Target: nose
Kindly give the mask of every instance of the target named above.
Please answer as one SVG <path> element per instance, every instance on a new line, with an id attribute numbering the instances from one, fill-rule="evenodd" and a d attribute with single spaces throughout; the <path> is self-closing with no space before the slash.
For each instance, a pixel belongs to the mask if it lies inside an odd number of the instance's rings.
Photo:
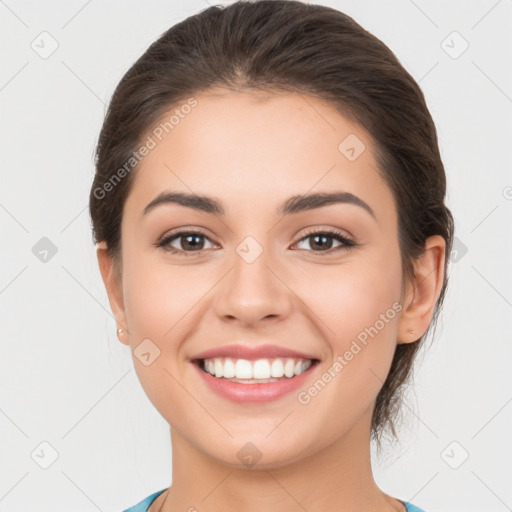
<path id="1" fill-rule="evenodd" d="M 233 260 L 233 266 L 219 285 L 215 305 L 215 311 L 219 318 L 244 327 L 257 327 L 259 323 L 272 320 L 276 322 L 283 320 L 290 314 L 293 304 L 293 283 L 287 283 L 288 275 L 281 276 L 280 267 L 270 256 L 270 251 L 263 250 L 255 259 L 248 258 L 240 248 Z"/>

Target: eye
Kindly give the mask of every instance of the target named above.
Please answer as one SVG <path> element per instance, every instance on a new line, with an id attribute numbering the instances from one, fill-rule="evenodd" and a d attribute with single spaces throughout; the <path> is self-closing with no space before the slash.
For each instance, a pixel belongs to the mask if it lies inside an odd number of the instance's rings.
<path id="1" fill-rule="evenodd" d="M 309 242 L 311 247 L 316 247 L 320 249 L 314 251 L 312 252 L 327 252 L 331 253 L 340 250 L 345 250 L 358 245 L 338 231 L 317 229 L 313 229 L 306 234 L 298 243 L 305 241 L 313 241 L 313 243 Z M 333 239 L 341 243 L 341 246 L 336 247 L 332 251 L 332 239 Z"/>
<path id="2" fill-rule="evenodd" d="M 191 256 L 197 254 L 205 249 L 204 244 L 201 239 L 211 240 L 206 235 L 198 231 L 181 231 L 165 237 L 155 245 L 160 248 L 171 253 L 180 254 L 187 256 Z M 182 248 L 177 248 L 170 244 L 177 242 Z"/>
<path id="3" fill-rule="evenodd" d="M 171 253 L 187 256 L 196 256 L 206 249 L 204 239 L 215 245 L 205 234 L 199 231 L 179 231 L 166 236 L 154 245 L 162 249 Z M 347 250 L 358 245 L 343 234 L 337 231 L 321 229 L 316 228 L 311 230 L 295 245 L 309 241 L 310 245 L 316 253 L 326 252 L 330 253 L 342 250 Z M 341 244 L 339 247 L 332 248 L 333 243 L 332 238 Z M 171 244 L 176 244 L 181 247 L 177 247 Z"/>

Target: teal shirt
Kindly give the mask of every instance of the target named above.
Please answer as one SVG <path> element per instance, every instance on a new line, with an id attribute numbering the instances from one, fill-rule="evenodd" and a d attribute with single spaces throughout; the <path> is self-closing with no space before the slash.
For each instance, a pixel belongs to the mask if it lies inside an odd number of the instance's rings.
<path id="1" fill-rule="evenodd" d="M 147 497 L 137 504 L 128 509 L 122 512 L 146 512 L 148 508 L 155 499 L 162 493 L 167 489 L 163 489 L 156 492 Z M 408 512 L 425 512 L 425 511 L 414 505 L 410 503 L 405 501 L 404 503 L 406 507 Z"/>

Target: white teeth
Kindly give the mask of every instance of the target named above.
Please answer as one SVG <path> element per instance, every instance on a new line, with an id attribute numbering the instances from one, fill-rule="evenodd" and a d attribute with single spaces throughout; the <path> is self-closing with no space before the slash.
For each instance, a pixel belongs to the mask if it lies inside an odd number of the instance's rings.
<path id="1" fill-rule="evenodd" d="M 248 360 L 238 359 L 235 365 L 235 377 L 238 379 L 253 379 L 253 372 L 251 363 Z"/>
<path id="2" fill-rule="evenodd" d="M 291 358 L 261 359 L 253 361 L 243 359 L 221 358 L 211 358 L 203 361 L 203 369 L 217 378 L 222 378 L 238 380 L 247 380 L 256 379 L 267 380 L 273 378 L 290 378 L 303 373 L 311 366 L 312 360 L 297 359 Z"/>
<path id="3" fill-rule="evenodd" d="M 310 360 L 306 361 L 303 361 L 302 370 L 301 368 L 301 373 L 305 372 L 311 365 L 312 363 L 312 361 Z"/>
<path id="4" fill-rule="evenodd" d="M 295 367 L 294 360 L 292 359 L 287 359 L 285 364 L 284 367 L 284 373 L 286 377 L 290 378 L 294 376 L 294 365 Z"/>
<path id="5" fill-rule="evenodd" d="M 222 362 L 218 359 L 215 359 L 214 362 L 214 366 L 215 376 L 218 378 L 223 377 L 223 366 Z"/>
<path id="6" fill-rule="evenodd" d="M 270 368 L 270 376 L 279 378 L 284 376 L 284 367 L 283 363 L 281 359 L 275 359 L 272 363 L 271 367 Z"/>
<path id="7" fill-rule="evenodd" d="M 264 359 L 261 359 L 256 361 L 253 365 L 253 379 L 267 379 L 271 377 L 270 368 L 270 364 L 268 360 Z"/>
<path id="8" fill-rule="evenodd" d="M 226 378 L 231 378 L 235 377 L 236 374 L 235 369 L 235 365 L 232 359 L 228 358 L 226 358 L 224 362 L 223 375 Z"/>

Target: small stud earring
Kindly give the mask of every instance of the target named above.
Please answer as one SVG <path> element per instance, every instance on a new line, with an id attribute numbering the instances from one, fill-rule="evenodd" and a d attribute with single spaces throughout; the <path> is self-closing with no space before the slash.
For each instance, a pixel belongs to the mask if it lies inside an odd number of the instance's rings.
<path id="1" fill-rule="evenodd" d="M 118 334 L 121 334 L 125 331 L 121 328 L 117 329 Z"/>

